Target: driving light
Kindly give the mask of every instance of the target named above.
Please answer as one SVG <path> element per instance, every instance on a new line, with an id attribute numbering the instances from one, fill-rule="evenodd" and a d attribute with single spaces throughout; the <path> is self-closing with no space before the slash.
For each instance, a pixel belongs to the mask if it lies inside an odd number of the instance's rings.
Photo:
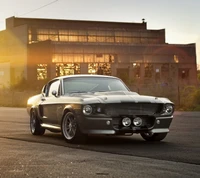
<path id="1" fill-rule="evenodd" d="M 131 119 L 127 117 L 126 117 L 122 119 L 122 122 L 123 126 L 127 127 L 131 125 Z"/>
<path id="2" fill-rule="evenodd" d="M 133 124 L 136 126 L 141 126 L 142 124 L 142 119 L 139 117 L 137 117 L 133 119 Z"/>
<path id="3" fill-rule="evenodd" d="M 86 115 L 90 115 L 92 112 L 92 107 L 89 105 L 85 105 L 83 108 L 83 113 Z"/>

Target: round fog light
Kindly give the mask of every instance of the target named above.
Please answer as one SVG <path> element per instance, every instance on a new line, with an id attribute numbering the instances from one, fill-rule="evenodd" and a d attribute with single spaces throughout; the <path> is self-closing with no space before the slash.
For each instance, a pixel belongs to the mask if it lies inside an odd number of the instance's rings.
<path id="1" fill-rule="evenodd" d="M 137 117 L 133 119 L 133 124 L 136 126 L 141 126 L 142 124 L 142 119 L 139 117 Z"/>
<path id="2" fill-rule="evenodd" d="M 131 119 L 127 117 L 126 117 L 122 119 L 122 122 L 123 126 L 127 127 L 131 125 Z"/>

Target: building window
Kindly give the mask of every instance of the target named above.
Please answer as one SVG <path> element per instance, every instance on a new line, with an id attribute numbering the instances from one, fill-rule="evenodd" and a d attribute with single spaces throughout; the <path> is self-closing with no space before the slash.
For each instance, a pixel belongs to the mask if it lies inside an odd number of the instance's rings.
<path id="1" fill-rule="evenodd" d="M 49 40 L 55 41 L 59 41 L 58 38 L 59 40 L 58 35 L 52 34 L 51 33 L 48 37 Z"/>
<path id="2" fill-rule="evenodd" d="M 87 36 L 79 36 L 78 39 L 79 42 L 87 42 Z"/>
<path id="3" fill-rule="evenodd" d="M 89 30 L 61 29 L 53 28 L 47 29 L 49 28 L 43 29 L 36 29 L 35 27 L 31 27 L 29 30 L 29 43 L 33 43 L 39 41 L 44 41 L 48 39 L 53 41 L 70 42 L 92 42 L 105 43 L 103 42 L 110 43 L 124 43 L 126 44 L 131 43 L 135 44 L 140 43 L 155 43 L 160 41 L 160 38 L 158 34 L 159 32 L 150 31 L 140 32 L 130 31 L 128 32 L 121 29 L 113 30 L 108 29 L 102 30 L 98 29 L 94 30 Z M 176 58 L 176 55 L 174 55 L 174 58 Z"/>
<path id="4" fill-rule="evenodd" d="M 47 64 L 38 64 L 37 67 L 37 80 L 42 80 L 47 79 Z"/>
<path id="5" fill-rule="evenodd" d="M 45 41 L 49 39 L 49 36 L 47 35 L 38 35 L 38 41 Z"/>
<path id="6" fill-rule="evenodd" d="M 37 39 L 37 32 L 36 28 L 32 27 L 31 28 L 30 27 L 28 31 L 29 33 L 29 44 L 39 41 Z"/>
<path id="7" fill-rule="evenodd" d="M 84 57 L 84 62 L 87 63 L 94 62 L 94 55 L 92 54 L 85 54 Z"/>
<path id="8" fill-rule="evenodd" d="M 140 78 L 140 64 L 138 63 L 133 63 L 133 77 L 136 78 Z"/>
<path id="9" fill-rule="evenodd" d="M 132 43 L 138 44 L 141 43 L 141 42 L 139 37 L 133 37 L 132 39 Z"/>
<path id="10" fill-rule="evenodd" d="M 145 64 L 145 77 L 148 78 L 152 78 L 153 72 L 153 65 L 151 64 Z"/>
<path id="11" fill-rule="evenodd" d="M 54 54 L 52 60 L 53 63 L 79 63 L 83 62 L 83 54 Z"/>
<path id="12" fill-rule="evenodd" d="M 98 65 L 102 68 L 104 76 L 105 75 L 111 75 L 111 67 L 110 63 L 101 63 Z"/>
<path id="13" fill-rule="evenodd" d="M 78 36 L 72 35 L 69 36 L 69 41 L 72 42 L 77 42 L 78 40 Z"/>
<path id="14" fill-rule="evenodd" d="M 88 66 L 88 74 L 96 74 L 98 69 L 98 63 L 89 63 Z"/>
<path id="15" fill-rule="evenodd" d="M 124 37 L 123 42 L 126 43 L 131 43 L 132 41 L 133 40 L 129 37 Z"/>
<path id="16" fill-rule="evenodd" d="M 106 37 L 104 36 L 97 36 L 97 42 L 106 42 Z"/>
<path id="17" fill-rule="evenodd" d="M 96 42 L 97 41 L 97 37 L 95 36 L 88 36 L 88 42 Z"/>
<path id="18" fill-rule="evenodd" d="M 57 64 L 56 65 L 56 74 L 57 78 L 59 76 L 69 75 L 80 74 L 80 64 L 76 63 L 59 63 Z"/>
<path id="19" fill-rule="evenodd" d="M 59 40 L 62 42 L 68 42 L 69 40 L 69 36 L 61 35 L 59 35 Z"/>
<path id="20" fill-rule="evenodd" d="M 118 43 L 123 43 L 123 37 L 115 37 L 115 42 Z"/>
<path id="21" fill-rule="evenodd" d="M 88 66 L 88 73 L 90 74 L 94 74 L 107 75 L 111 75 L 111 67 L 110 63 L 89 63 Z"/>
<path id="22" fill-rule="evenodd" d="M 115 39 L 113 38 L 115 37 L 110 36 L 106 37 L 106 42 L 110 43 L 114 43 Z"/>

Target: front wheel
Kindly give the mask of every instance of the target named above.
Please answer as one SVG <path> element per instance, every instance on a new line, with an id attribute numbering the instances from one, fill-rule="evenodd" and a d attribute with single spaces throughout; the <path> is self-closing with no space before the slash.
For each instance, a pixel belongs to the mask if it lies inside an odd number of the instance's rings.
<path id="1" fill-rule="evenodd" d="M 77 120 L 75 116 L 72 112 L 69 112 L 65 114 L 63 118 L 61 128 L 62 134 L 67 142 L 72 143 L 85 143 L 86 139 L 86 135 L 82 133 L 81 132 L 78 125 Z"/>
<path id="2" fill-rule="evenodd" d="M 167 135 L 167 133 L 141 133 L 142 138 L 147 141 L 160 141 L 164 139 Z"/>
<path id="3" fill-rule="evenodd" d="M 30 118 L 30 130 L 33 135 L 43 135 L 45 133 L 45 129 L 41 127 L 40 123 L 35 112 L 36 111 L 31 111 Z"/>

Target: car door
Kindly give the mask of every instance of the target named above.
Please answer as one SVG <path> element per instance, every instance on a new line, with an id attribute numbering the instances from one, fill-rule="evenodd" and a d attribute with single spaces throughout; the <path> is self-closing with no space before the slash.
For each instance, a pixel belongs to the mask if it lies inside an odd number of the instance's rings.
<path id="1" fill-rule="evenodd" d="M 43 122 L 47 124 L 57 125 L 57 111 L 58 109 L 60 96 L 59 95 L 60 84 L 60 80 L 57 79 L 50 82 L 49 83 L 47 86 L 47 90 L 45 95 L 43 95 L 42 100 L 42 101 L 39 107 L 42 112 L 43 116 Z M 58 92 L 57 93 L 57 96 L 55 96 L 51 93 L 54 91 Z"/>

